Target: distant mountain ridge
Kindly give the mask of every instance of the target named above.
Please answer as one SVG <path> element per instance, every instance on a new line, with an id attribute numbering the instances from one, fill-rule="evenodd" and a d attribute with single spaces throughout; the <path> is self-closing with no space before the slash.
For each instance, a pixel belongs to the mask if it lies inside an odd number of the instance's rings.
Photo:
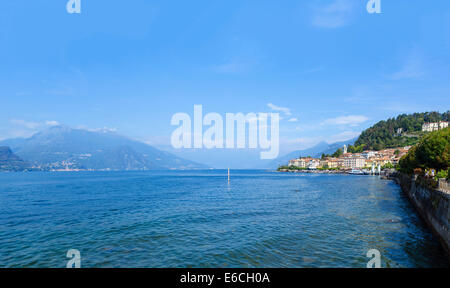
<path id="1" fill-rule="evenodd" d="M 45 169 L 81 169 L 104 170 L 139 170 L 162 169 L 196 169 L 209 168 L 204 165 L 178 157 L 170 153 L 159 150 L 147 144 L 130 139 L 113 132 L 105 130 L 99 131 L 91 131 L 60 126 L 55 126 L 25 139 L 21 138 L 1 141 L 0 145 L 8 146 L 20 157 L 35 166 Z"/>
<path id="2" fill-rule="evenodd" d="M 5 146 L 0 146 L 0 171 L 22 171 L 26 170 L 28 166 L 26 162 L 25 162 L 19 157 L 13 153 L 9 147 Z"/>
<path id="3" fill-rule="evenodd" d="M 322 154 L 330 154 L 334 153 L 337 149 L 342 147 L 345 145 L 353 145 L 357 138 L 356 138 L 345 141 L 329 144 L 326 142 L 321 142 L 314 146 L 310 148 L 302 150 L 297 150 L 289 153 L 274 160 L 268 164 L 268 168 L 275 169 L 282 165 L 287 165 L 288 161 L 296 158 L 310 156 L 316 158 L 320 158 Z"/>

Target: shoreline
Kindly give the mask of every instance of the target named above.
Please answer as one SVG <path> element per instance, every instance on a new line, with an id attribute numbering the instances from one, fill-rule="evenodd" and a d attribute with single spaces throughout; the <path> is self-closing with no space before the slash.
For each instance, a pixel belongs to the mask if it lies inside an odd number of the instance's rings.
<path id="1" fill-rule="evenodd" d="M 382 176 L 386 175 L 387 171 L 385 170 L 381 171 L 381 173 L 377 173 L 373 174 L 371 173 L 367 173 L 362 170 L 359 170 L 363 173 L 352 173 L 352 170 L 293 170 L 281 169 L 283 170 L 278 170 L 275 172 L 284 173 L 295 173 L 316 174 L 330 174 L 349 175 L 370 176 Z"/>
<path id="2" fill-rule="evenodd" d="M 385 175 L 384 179 L 393 181 L 400 186 L 401 190 L 405 193 L 409 201 L 414 207 L 418 215 L 423 219 L 427 226 L 438 239 L 444 249 L 447 253 L 448 258 L 450 259 L 450 227 L 449 223 L 450 209 L 450 191 L 448 187 L 448 182 L 440 180 L 438 188 L 428 188 L 417 182 L 417 175 L 408 176 L 397 171 L 391 171 Z"/>

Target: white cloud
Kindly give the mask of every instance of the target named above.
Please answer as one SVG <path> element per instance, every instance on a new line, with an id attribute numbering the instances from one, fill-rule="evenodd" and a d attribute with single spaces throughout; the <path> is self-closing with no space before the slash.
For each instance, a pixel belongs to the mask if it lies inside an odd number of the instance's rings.
<path id="1" fill-rule="evenodd" d="M 345 125 L 356 126 L 360 124 L 369 120 L 369 118 L 365 116 L 359 115 L 351 115 L 347 116 L 343 116 L 334 118 L 327 119 L 321 123 L 323 124 L 321 125 Z"/>
<path id="2" fill-rule="evenodd" d="M 4 129 L 0 129 L 0 141 L 7 140 L 5 139 L 23 138 L 27 138 L 33 135 L 35 133 L 30 133 L 30 131 L 28 130 L 22 129 L 8 130 Z"/>
<path id="3" fill-rule="evenodd" d="M 403 65 L 400 70 L 396 72 L 389 76 L 389 78 L 393 80 L 410 79 L 414 79 L 422 77 L 425 73 L 424 74 L 423 60 L 421 56 L 418 52 L 417 50 L 413 50 L 408 56 L 405 60 Z"/>
<path id="4" fill-rule="evenodd" d="M 350 21 L 354 12 L 355 2 L 354 0 L 335 0 L 331 1 L 327 1 L 327 4 L 317 4 L 313 6 L 312 19 L 312 25 L 323 28 L 338 28 L 347 25 Z"/>
<path id="5" fill-rule="evenodd" d="M 352 139 L 358 137 L 361 133 L 362 132 L 352 131 L 344 131 L 344 132 L 332 135 L 326 139 L 326 142 L 330 144 L 337 142 L 340 142 Z"/>
<path id="6" fill-rule="evenodd" d="M 44 123 L 48 126 L 58 126 L 61 124 L 57 121 L 51 120 L 52 121 L 47 121 Z"/>
<path id="7" fill-rule="evenodd" d="M 277 106 L 271 103 L 268 103 L 267 105 L 270 109 L 274 111 L 278 111 L 282 112 L 287 116 L 293 115 L 292 114 L 290 110 L 290 108 Z"/>
<path id="8" fill-rule="evenodd" d="M 45 126 L 45 123 L 36 122 L 23 120 L 24 119 L 12 119 L 9 121 L 12 125 L 8 125 L 8 129 L 4 129 L 0 131 L 0 139 L 19 138 L 27 138 L 31 136 L 36 133 Z"/>
<path id="9" fill-rule="evenodd" d="M 117 128 L 113 128 L 107 127 L 106 126 L 102 128 L 90 128 L 84 125 L 79 125 L 75 127 L 76 129 L 89 131 L 92 132 L 101 132 L 105 133 L 112 132 L 117 132 Z"/>
<path id="10" fill-rule="evenodd" d="M 11 119 L 10 122 L 15 126 L 24 128 L 32 130 L 36 130 L 44 127 L 45 126 L 57 126 L 61 124 L 57 121 L 53 120 L 48 120 L 42 123 L 43 122 L 36 122 L 28 121 L 20 119 Z"/>
<path id="11" fill-rule="evenodd" d="M 57 126 L 61 125 L 58 121 L 52 120 L 48 120 L 44 122 L 34 122 L 18 119 L 11 119 L 10 122 L 13 125 L 9 125 L 7 129 L 0 129 L 0 139 L 21 138 L 27 138 L 41 131 L 53 126 Z M 85 131 L 108 133 L 113 133 L 118 132 L 116 128 L 105 127 L 101 128 L 90 128 L 82 125 L 78 125 L 75 129 L 87 130 Z"/>
<path id="12" fill-rule="evenodd" d="M 108 133 L 109 132 L 117 132 L 117 128 L 103 127 L 104 128 L 93 129 L 93 131 L 98 132 Z"/>
<path id="13" fill-rule="evenodd" d="M 293 117 L 295 118 L 291 118 L 287 121 L 292 122 L 298 122 L 298 118 Z"/>
<path id="14" fill-rule="evenodd" d="M 211 68 L 214 72 L 222 74 L 242 74 L 248 72 L 254 64 L 254 63 L 250 62 L 246 62 L 237 60 L 231 60 L 215 66 Z"/>
<path id="15" fill-rule="evenodd" d="M 312 25 L 323 28 L 338 28 L 347 25 L 349 22 L 353 13 L 355 5 L 355 1 L 349 0 L 333 0 L 332 2 L 328 1 L 328 4 L 322 5 L 315 5 L 312 10 L 313 10 L 312 17 Z"/>
<path id="16" fill-rule="evenodd" d="M 41 123 L 36 122 L 32 122 L 19 119 L 11 119 L 10 121 L 13 125 L 18 126 L 29 129 L 35 129 L 42 125 L 41 124 Z"/>

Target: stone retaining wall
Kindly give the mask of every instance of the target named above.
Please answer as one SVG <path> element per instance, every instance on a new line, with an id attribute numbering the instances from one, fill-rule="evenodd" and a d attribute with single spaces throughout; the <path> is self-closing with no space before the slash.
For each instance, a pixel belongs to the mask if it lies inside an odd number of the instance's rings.
<path id="1" fill-rule="evenodd" d="M 416 176 L 410 176 L 399 173 L 395 173 L 389 177 L 397 182 L 421 215 L 433 231 L 436 234 L 450 257 L 450 235 L 449 228 L 450 209 L 449 211 L 450 203 L 450 193 L 448 189 L 448 183 L 445 181 L 440 181 L 438 189 L 432 189 L 426 188 L 416 183 Z"/>

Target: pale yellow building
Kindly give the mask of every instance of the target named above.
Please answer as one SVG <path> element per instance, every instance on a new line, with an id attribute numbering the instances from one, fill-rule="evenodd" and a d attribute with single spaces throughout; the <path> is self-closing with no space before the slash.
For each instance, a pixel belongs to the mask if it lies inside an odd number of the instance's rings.
<path id="1" fill-rule="evenodd" d="M 321 160 L 321 162 L 320 164 L 322 168 L 338 168 L 339 166 L 339 160 L 336 158 L 329 158 L 327 159 Z"/>
<path id="2" fill-rule="evenodd" d="M 355 169 L 356 168 L 364 168 L 366 164 L 365 162 L 365 158 L 361 157 L 347 157 L 345 158 L 344 159 L 344 167 L 347 168 Z"/>

